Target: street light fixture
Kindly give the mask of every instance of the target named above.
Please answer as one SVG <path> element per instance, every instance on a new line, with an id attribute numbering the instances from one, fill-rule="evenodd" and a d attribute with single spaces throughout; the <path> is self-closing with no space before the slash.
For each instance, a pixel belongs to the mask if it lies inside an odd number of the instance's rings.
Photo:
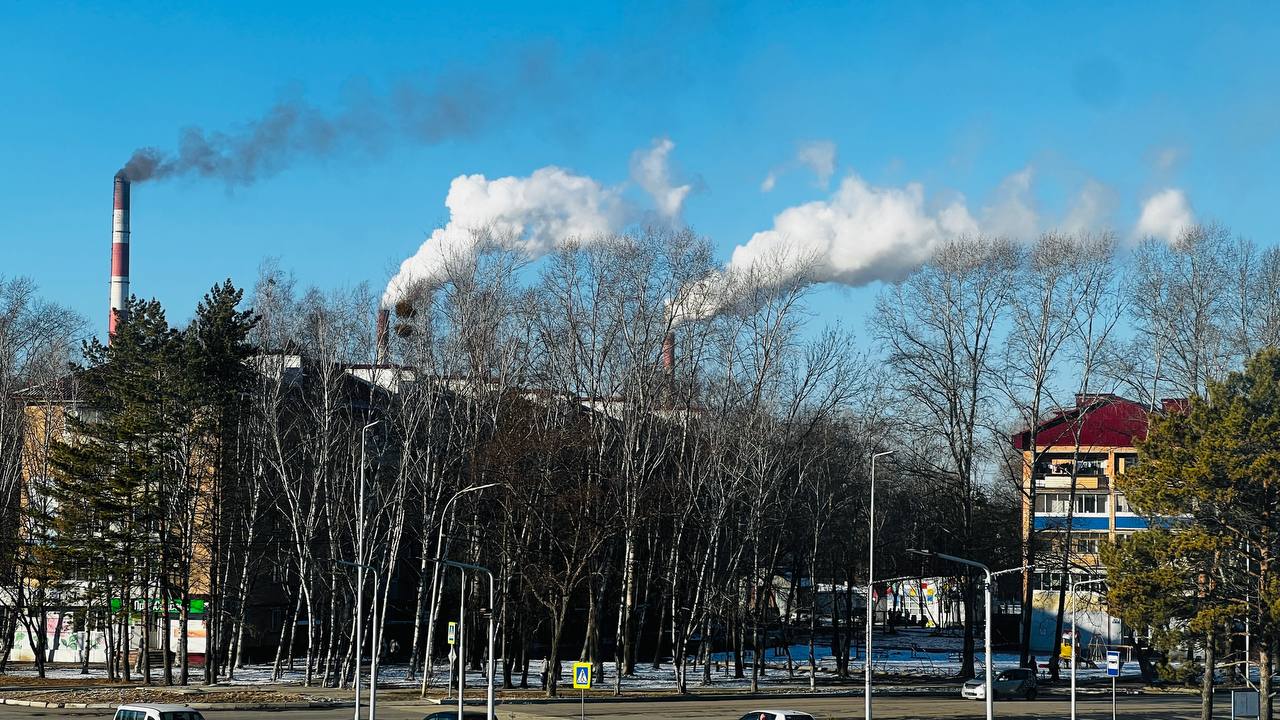
<path id="1" fill-rule="evenodd" d="M 355 671 L 354 720 L 360 720 L 360 671 L 362 659 L 362 616 L 363 612 L 364 560 L 365 519 L 364 506 L 365 484 L 365 457 L 366 435 L 368 430 L 378 425 L 382 421 L 376 420 L 365 425 L 361 431 L 359 480 L 358 486 L 356 530 L 357 534 L 357 544 L 356 563 L 352 563 L 357 569 L 355 627 L 355 640 L 356 646 Z M 373 651 L 375 669 L 378 646 L 374 645 Z M 371 699 L 376 691 L 371 689 Z M 371 704 L 371 719 L 374 711 Z M 374 603 L 376 604 L 376 589 Z"/>
<path id="2" fill-rule="evenodd" d="M 420 693 L 420 697 L 425 697 L 426 690 L 433 671 L 432 655 L 434 635 L 434 629 L 437 618 L 436 612 L 439 600 L 440 588 L 440 564 L 436 563 L 434 567 L 424 661 Z M 465 494 L 497 486 L 500 483 L 489 483 L 480 485 L 471 486 L 458 491 L 446 502 L 442 511 L 437 541 L 437 550 L 443 558 L 447 554 L 444 544 L 444 535 L 445 519 L 448 515 L 449 509 L 458 498 Z"/>
<path id="3" fill-rule="evenodd" d="M 933 557 L 980 569 L 985 573 L 985 617 L 984 650 L 985 657 L 984 680 L 985 688 L 984 692 L 986 715 L 986 720 L 993 720 L 993 660 L 991 638 L 992 608 L 992 580 L 993 574 L 987 566 L 978 562 L 939 552 L 915 549 L 908 549 L 907 552 L 927 557 Z M 1017 568 L 1013 570 L 1022 570 L 1022 568 Z"/>
<path id="4" fill-rule="evenodd" d="M 865 677 L 864 698 L 864 720 L 872 720 L 872 640 L 874 608 L 873 604 L 874 582 L 875 514 L 875 475 L 877 458 L 893 454 L 893 449 L 871 454 L 868 548 L 868 575 L 866 599 L 865 603 L 866 613 L 864 673 Z"/>
<path id="5" fill-rule="evenodd" d="M 1070 713 L 1071 720 L 1076 720 L 1076 694 L 1077 642 L 1077 619 L 1078 601 L 1076 595 L 1076 588 L 1082 586 L 1093 584 L 1099 584 L 1105 582 L 1107 578 L 1095 578 L 1095 579 L 1076 582 L 1073 578 L 1070 584 L 1072 604 L 1071 643 L 1071 690 Z"/>

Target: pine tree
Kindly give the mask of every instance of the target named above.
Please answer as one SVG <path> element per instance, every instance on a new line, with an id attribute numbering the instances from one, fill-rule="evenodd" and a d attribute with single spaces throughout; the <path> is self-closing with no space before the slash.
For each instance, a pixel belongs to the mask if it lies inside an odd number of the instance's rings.
<path id="1" fill-rule="evenodd" d="M 1178 633 L 1165 633 L 1167 639 L 1178 639 L 1187 632 L 1199 637 L 1206 657 L 1202 686 L 1202 717 L 1212 713 L 1212 673 L 1216 647 L 1224 634 L 1247 618 L 1258 650 L 1262 717 L 1272 718 L 1271 689 L 1272 652 L 1280 633 L 1280 583 L 1276 566 L 1280 553 L 1280 451 L 1280 350 L 1263 350 L 1247 362 L 1244 371 L 1232 373 L 1223 381 L 1209 384 L 1207 399 L 1192 398 L 1188 410 L 1153 419 L 1147 440 L 1139 448 L 1139 465 L 1117 481 L 1134 508 L 1151 518 L 1152 529 L 1139 532 L 1104 555 L 1109 570 L 1111 607 L 1132 625 L 1183 629 Z"/>
<path id="2" fill-rule="evenodd" d="M 198 432 L 207 449 L 203 459 L 207 464 L 208 483 L 193 510 L 198 513 L 199 541 L 207 548 L 209 597 L 205 611 L 206 631 L 205 682 L 211 684 L 217 680 L 221 663 L 227 660 L 230 638 L 226 621 L 230 608 L 223 606 L 234 587 L 223 581 L 233 572 L 246 573 L 252 549 L 238 544 L 237 529 L 257 519 L 232 517 L 237 513 L 252 512 L 252 506 L 239 501 L 245 478 L 250 475 L 247 434 L 252 430 L 251 403 L 246 401 L 255 381 L 249 359 L 255 351 L 248 338 L 258 319 L 252 310 L 238 310 L 244 294 L 228 280 L 212 287 L 199 304 L 192 322 L 183 337 L 189 364 L 184 390 L 198 408 Z M 183 619 L 181 682 L 186 683 L 188 672 L 186 660 L 186 614 L 190 600 L 189 593 L 182 599 Z M 234 603 L 244 603 L 244 597 L 235 597 Z"/>
<path id="3" fill-rule="evenodd" d="M 189 415 L 176 392 L 175 380 L 181 370 L 180 337 L 168 324 L 160 303 L 130 298 L 127 320 L 120 322 L 109 346 L 94 340 L 84 346 L 86 366 L 83 370 L 83 411 L 70 414 L 67 425 L 73 439 L 55 448 L 54 461 L 61 474 L 55 493 L 61 509 L 56 524 L 61 565 L 69 578 L 90 586 L 101 585 L 119 629 L 116 661 L 125 678 L 130 680 L 128 628 L 133 592 L 141 592 L 142 647 L 138 648 L 145 681 L 150 681 L 149 650 L 153 592 L 164 571 L 166 513 L 173 485 L 169 469 L 180 424 Z"/>

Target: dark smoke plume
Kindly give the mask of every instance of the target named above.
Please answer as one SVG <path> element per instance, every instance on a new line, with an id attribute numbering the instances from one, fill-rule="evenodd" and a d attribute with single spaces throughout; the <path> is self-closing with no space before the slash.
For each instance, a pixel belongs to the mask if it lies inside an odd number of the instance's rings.
<path id="1" fill-rule="evenodd" d="M 230 186 L 246 185 L 281 172 L 302 158 L 322 158 L 359 152 L 376 156 L 401 139 L 427 145 L 474 133 L 490 121 L 515 115 L 507 108 L 551 81 L 545 50 L 534 53 L 527 52 L 516 62 L 504 65 L 508 71 L 502 78 L 478 76 L 473 73 L 455 73 L 429 83 L 403 82 L 388 93 L 378 94 L 367 91 L 352 93 L 338 110 L 327 112 L 297 98 L 279 102 L 264 116 L 230 131 L 212 131 L 192 126 L 181 131 L 176 150 L 168 151 L 149 146 L 137 149 L 120 171 L 133 182 L 184 176 L 218 179 Z"/>

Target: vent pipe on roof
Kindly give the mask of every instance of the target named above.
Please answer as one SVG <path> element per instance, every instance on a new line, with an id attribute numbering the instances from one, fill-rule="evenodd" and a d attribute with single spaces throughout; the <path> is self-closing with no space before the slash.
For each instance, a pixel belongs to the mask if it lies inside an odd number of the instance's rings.
<path id="1" fill-rule="evenodd" d="M 375 361 L 379 366 L 387 363 L 389 355 L 389 324 L 390 310 L 384 307 L 380 307 L 377 313 L 376 322 L 376 350 Z"/>

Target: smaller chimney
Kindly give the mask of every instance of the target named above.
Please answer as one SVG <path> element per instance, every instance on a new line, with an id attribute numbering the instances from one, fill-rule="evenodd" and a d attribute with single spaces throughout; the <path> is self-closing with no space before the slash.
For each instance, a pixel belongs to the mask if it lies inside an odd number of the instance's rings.
<path id="1" fill-rule="evenodd" d="M 674 373 L 675 365 L 675 344 L 676 340 L 674 332 L 667 332 L 663 339 L 662 346 L 662 366 L 666 373 L 670 375 Z"/>
<path id="2" fill-rule="evenodd" d="M 377 313 L 376 322 L 376 349 L 375 362 L 379 365 L 383 365 L 387 363 L 389 352 L 389 322 L 390 310 L 385 307 L 380 307 Z"/>

